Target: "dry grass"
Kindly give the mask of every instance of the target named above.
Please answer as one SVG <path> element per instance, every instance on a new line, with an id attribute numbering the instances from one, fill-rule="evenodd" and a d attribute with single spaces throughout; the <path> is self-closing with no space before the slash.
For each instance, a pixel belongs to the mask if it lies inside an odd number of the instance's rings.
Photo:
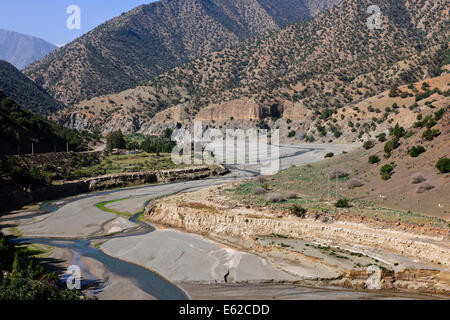
<path id="1" fill-rule="evenodd" d="M 425 183 L 420 184 L 417 188 L 416 191 L 416 193 L 423 193 L 427 191 L 431 190 L 435 188 L 434 186 L 430 184 L 425 182 Z"/>
<path id="2" fill-rule="evenodd" d="M 419 184 L 426 181 L 426 179 L 421 173 L 417 173 L 411 176 L 411 184 Z"/>
<path id="3" fill-rule="evenodd" d="M 296 193 L 294 192 L 289 192 L 288 194 L 287 192 L 286 199 L 296 199 L 300 196 Z"/>
<path id="4" fill-rule="evenodd" d="M 362 187 L 364 184 L 360 179 L 356 178 L 351 178 L 347 183 L 348 190 L 349 189 L 354 189 L 360 187 Z"/>
<path id="5" fill-rule="evenodd" d="M 343 170 L 339 169 L 335 169 L 335 170 L 330 171 L 329 176 L 330 179 L 340 178 L 347 177 L 349 174 Z"/>
<path id="6" fill-rule="evenodd" d="M 219 213 L 217 209 L 217 208 L 206 205 L 206 204 L 194 202 L 189 202 L 191 203 L 184 203 L 177 205 L 180 207 L 193 209 L 202 211 L 207 212 L 212 214 L 216 214 Z"/>
<path id="7" fill-rule="evenodd" d="M 259 187 L 255 189 L 254 189 L 252 193 L 255 195 L 259 195 L 267 193 L 267 190 L 263 188 Z"/>
<path id="8" fill-rule="evenodd" d="M 277 194 L 273 194 L 268 197 L 268 201 L 273 202 L 281 202 L 285 201 L 285 199 L 282 194 L 276 193 Z"/>

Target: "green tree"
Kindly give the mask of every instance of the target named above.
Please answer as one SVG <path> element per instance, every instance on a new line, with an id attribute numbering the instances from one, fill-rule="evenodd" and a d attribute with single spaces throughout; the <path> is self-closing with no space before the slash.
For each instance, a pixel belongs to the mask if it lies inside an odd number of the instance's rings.
<path id="1" fill-rule="evenodd" d="M 113 132 L 109 133 L 106 138 L 107 142 L 107 146 L 106 149 L 111 152 L 114 148 L 121 149 L 125 149 L 126 147 L 126 143 L 125 139 L 121 130 Z"/>

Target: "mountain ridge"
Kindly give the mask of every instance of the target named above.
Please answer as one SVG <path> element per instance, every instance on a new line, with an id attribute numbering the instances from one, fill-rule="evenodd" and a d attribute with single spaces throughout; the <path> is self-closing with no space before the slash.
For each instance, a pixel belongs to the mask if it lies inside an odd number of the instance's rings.
<path id="1" fill-rule="evenodd" d="M 32 63 L 42 58 L 58 48 L 58 47 L 42 39 L 12 31 L 0 29 L 0 60 L 6 60 L 20 70 L 26 67 Z"/>
<path id="2" fill-rule="evenodd" d="M 0 60 L 0 90 L 7 96 L 15 101 L 24 108 L 35 113 L 43 115 L 49 115 L 65 107 L 63 104 L 54 99 L 43 89 L 23 74 L 15 67 L 7 61 Z"/>
<path id="3" fill-rule="evenodd" d="M 103 94 L 122 91 L 173 67 L 197 57 L 235 44 L 244 39 L 269 30 L 277 29 L 284 24 L 305 20 L 311 17 L 306 4 L 314 3 L 313 13 L 339 2 L 341 0 L 276 0 L 235 0 L 231 1 L 207 0 L 164 0 L 140 6 L 105 23 L 25 69 L 24 73 L 45 89 L 54 97 L 64 103 L 72 103 Z M 280 17 L 285 12 L 289 12 L 289 17 Z"/>
<path id="4" fill-rule="evenodd" d="M 370 31 L 366 27 L 366 9 L 371 1 L 346 1 L 304 23 L 295 24 L 236 46 L 206 55 L 162 74 L 133 89 L 80 102 L 76 107 L 67 111 L 60 119 L 64 123 L 80 128 L 99 125 L 101 130 L 113 130 L 119 126 L 130 131 L 152 132 L 152 118 L 161 111 L 174 107 L 180 108 L 185 118 L 194 119 L 201 108 L 211 105 L 235 101 L 242 98 L 251 99 L 268 108 L 273 104 L 284 105 L 294 105 L 293 113 L 303 110 L 320 113 L 327 108 L 341 108 L 388 89 L 391 85 L 408 83 L 439 75 L 448 53 L 448 10 L 445 6 L 445 1 L 426 1 L 418 3 L 410 0 L 385 0 L 379 2 L 383 15 L 383 29 Z M 178 122 L 175 118 L 167 118 L 164 124 Z M 236 102 L 236 109 L 246 107 Z M 156 119 L 153 123 L 155 131 L 158 126 Z"/>

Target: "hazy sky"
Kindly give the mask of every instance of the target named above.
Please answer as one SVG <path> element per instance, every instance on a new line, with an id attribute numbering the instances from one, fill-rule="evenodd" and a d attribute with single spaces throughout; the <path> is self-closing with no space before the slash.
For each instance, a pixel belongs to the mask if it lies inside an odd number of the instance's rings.
<path id="1" fill-rule="evenodd" d="M 62 45 L 71 41 L 94 28 L 105 21 L 142 4 L 153 2 L 156 0 L 2 0 L 0 14 L 0 29 L 4 29 L 18 32 L 38 37 L 56 45 Z M 66 13 L 67 9 L 71 5 L 76 5 L 80 7 L 81 11 L 81 30 L 69 30 L 66 26 L 66 22 L 70 15 Z"/>

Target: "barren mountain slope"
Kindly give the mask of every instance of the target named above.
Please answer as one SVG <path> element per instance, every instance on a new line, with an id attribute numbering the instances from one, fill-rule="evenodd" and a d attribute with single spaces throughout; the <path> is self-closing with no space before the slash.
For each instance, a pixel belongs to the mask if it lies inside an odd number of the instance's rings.
<path id="1" fill-rule="evenodd" d="M 275 30 L 289 23 L 306 20 L 311 17 L 308 4 L 312 5 L 313 13 L 339 1 L 321 0 L 310 1 L 296 0 L 234 0 L 230 1 L 214 0 L 164 0 L 138 7 L 101 25 L 90 32 L 27 68 L 25 72 L 28 76 L 46 89 L 56 98 L 65 103 L 71 103 L 95 96 L 120 91 L 135 86 L 140 82 L 182 63 L 213 51 L 235 44 L 244 39 L 268 30 Z"/>
<path id="2" fill-rule="evenodd" d="M 301 110 L 320 114 L 326 108 L 340 108 L 368 98 L 388 89 L 394 84 L 402 84 L 440 75 L 443 71 L 442 67 L 450 62 L 448 46 L 449 33 L 448 24 L 448 10 L 445 1 L 384 0 L 380 2 L 383 23 L 381 30 L 369 30 L 366 25 L 367 14 L 366 9 L 372 3 L 365 1 L 346 1 L 306 23 L 296 24 L 241 45 L 215 52 L 167 72 L 138 87 L 116 94 L 99 97 L 81 102 L 58 117 L 62 123 L 79 128 L 97 128 L 107 132 L 120 127 L 127 132 L 139 131 L 147 133 L 155 129 L 155 121 L 151 120 L 157 113 L 176 106 L 175 117 L 162 113 L 168 124 L 204 117 L 200 109 L 210 106 L 219 106 L 228 101 L 235 104 L 237 109 L 246 108 L 247 103 L 239 102 L 250 100 L 261 108 L 268 109 L 275 105 L 280 105 L 294 116 Z M 274 117 L 270 110 L 265 116 Z"/>

